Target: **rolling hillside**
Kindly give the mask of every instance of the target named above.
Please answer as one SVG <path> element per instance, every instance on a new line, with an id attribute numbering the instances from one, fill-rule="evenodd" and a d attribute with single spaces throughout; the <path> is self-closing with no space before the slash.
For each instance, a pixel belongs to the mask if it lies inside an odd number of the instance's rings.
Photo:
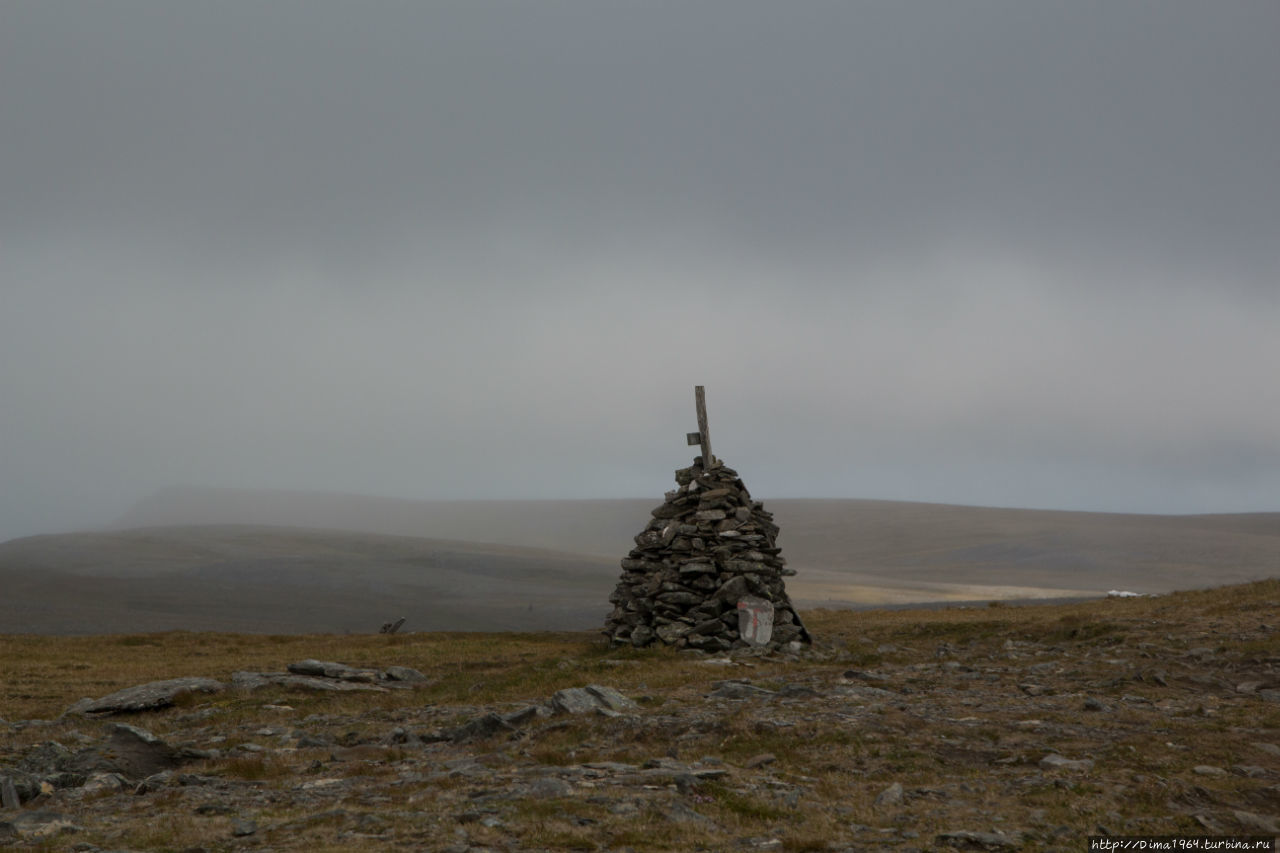
<path id="1" fill-rule="evenodd" d="M 396 617 L 408 616 L 407 630 L 511 630 L 588 629 L 602 624 L 619 565 L 658 500 L 424 502 L 341 495 L 187 489 L 167 491 L 134 507 L 115 530 L 31 537 L 0 543 L 0 632 L 98 633 L 107 631 L 185 629 L 273 632 L 367 632 Z M 1044 511 L 863 500 L 765 500 L 783 530 L 778 542 L 798 575 L 787 582 L 791 596 L 801 608 L 894 605 L 904 603 L 1097 596 L 1115 587 L 1144 593 L 1208 587 L 1276 576 L 1280 561 L 1280 514 L 1165 516 Z"/>
<path id="2" fill-rule="evenodd" d="M 406 537 L 303 529 L 216 525 L 29 537 L 0 544 L 0 581 L 7 593 L 0 601 L 0 633 L 98 633 L 172 629 L 271 632 L 369 632 L 402 615 L 408 618 L 405 630 L 538 630 L 591 627 L 604 619 L 613 561 L 550 551 Z"/>

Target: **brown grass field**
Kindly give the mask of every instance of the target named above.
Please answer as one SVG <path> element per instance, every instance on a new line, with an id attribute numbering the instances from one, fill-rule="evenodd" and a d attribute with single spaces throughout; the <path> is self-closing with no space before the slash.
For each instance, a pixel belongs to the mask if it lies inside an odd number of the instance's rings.
<path id="1" fill-rule="evenodd" d="M 1098 830 L 1132 834 L 1270 832 L 1280 812 L 1280 708 L 1265 691 L 1280 684 L 1280 580 L 1152 597 L 1060 605 L 990 606 L 919 610 L 811 610 L 802 614 L 818 642 L 811 654 L 739 659 L 736 665 L 711 666 L 701 655 L 608 648 L 592 633 L 416 633 L 405 635 L 279 635 L 177 632 L 81 637 L 0 636 L 0 717 L 22 723 L 0 739 L 0 767 L 45 742 L 95 738 L 106 722 L 58 717 L 74 701 L 154 679 L 196 675 L 224 678 L 239 669 L 279 670 L 289 661 L 312 657 L 374 667 L 398 664 L 421 669 L 433 682 L 420 690 L 373 694 L 225 693 L 123 718 L 177 743 L 225 751 L 189 769 L 227 785 L 226 807 L 257 822 L 255 835 L 235 839 L 222 812 L 192 812 L 209 787 L 77 799 L 59 790 L 42 806 L 71 814 L 82 831 L 22 848 L 64 851 L 73 843 L 139 850 L 516 850 L 933 849 L 955 830 L 1009 833 L 1017 850 L 1077 850 Z M 392 746 L 393 729 L 426 730 L 544 700 L 557 690 L 592 683 L 609 684 L 641 703 L 624 717 L 557 717 L 474 743 Z M 236 752 L 236 743 L 281 743 L 292 729 L 331 739 L 333 746 Z M 726 677 L 777 691 L 765 699 L 727 702 L 708 694 Z M 660 769 L 670 759 L 723 770 L 723 775 L 687 784 Z M 523 780 L 561 773 L 572 781 L 552 796 L 530 795 Z M 1086 771 L 1049 771 L 1038 763 L 1050 752 L 1094 762 Z M 594 761 L 659 769 L 593 777 L 581 769 Z M 333 801 L 302 791 L 302 782 L 332 779 Z M 898 800 L 876 801 L 895 782 L 903 787 Z M 860 684 L 876 684 L 885 695 L 857 693 Z"/>

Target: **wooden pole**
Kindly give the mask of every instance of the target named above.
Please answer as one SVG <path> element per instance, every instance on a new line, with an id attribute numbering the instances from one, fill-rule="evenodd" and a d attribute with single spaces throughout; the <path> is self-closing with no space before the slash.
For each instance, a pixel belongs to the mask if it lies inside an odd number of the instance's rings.
<path id="1" fill-rule="evenodd" d="M 707 417 L 704 386 L 698 384 L 695 388 L 695 401 L 697 418 L 704 469 L 710 469 L 714 463 L 714 457 L 712 456 Z"/>

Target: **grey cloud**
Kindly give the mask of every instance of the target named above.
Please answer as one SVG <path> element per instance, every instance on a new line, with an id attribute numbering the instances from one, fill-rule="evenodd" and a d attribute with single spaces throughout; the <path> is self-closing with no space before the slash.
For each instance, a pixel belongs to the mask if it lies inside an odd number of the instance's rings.
<path id="1" fill-rule="evenodd" d="M 13 216 L 47 222 L 81 214 L 93 225 L 106 215 L 221 251 L 379 252 L 386 244 L 444 233 L 545 227 L 561 236 L 639 227 L 654 210 L 710 220 L 739 239 L 800 246 L 910 247 L 952 235 L 1035 244 L 1044 251 L 1074 252 L 1082 241 L 1114 252 L 1224 259 L 1274 272 L 1274 254 L 1258 244 L 1276 228 L 1278 120 L 1270 97 L 1280 83 L 1270 44 L 1280 13 L 1270 4 L 1166 4 L 807 4 L 802 10 L 767 4 L 371 4 L 86 4 L 75 9 L 17 3 L 5 38 L 7 115 L 24 116 L 4 133 L 16 167 L 5 171 Z"/>
<path id="2" fill-rule="evenodd" d="M 1274 433 L 1280 406 L 1268 369 L 1278 361 L 1280 188 L 1276 5 L 1264 3 L 568 3 L 9 3 L 0 12 L 0 354 L 0 536 L 105 521 L 147 491 L 174 483 L 326 489 L 419 497 L 657 496 L 686 456 L 690 383 L 708 385 L 718 447 L 761 495 L 854 496 L 1158 511 L 1266 509 L 1280 497 Z"/>

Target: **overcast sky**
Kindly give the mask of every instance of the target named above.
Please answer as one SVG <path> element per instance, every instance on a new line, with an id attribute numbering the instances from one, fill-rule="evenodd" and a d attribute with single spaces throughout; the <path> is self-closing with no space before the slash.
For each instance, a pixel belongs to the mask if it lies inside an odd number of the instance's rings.
<path id="1" fill-rule="evenodd" d="M 683 434 L 695 428 L 692 385 L 706 384 L 714 447 L 759 497 L 866 497 L 1014 506 L 1156 512 L 1280 511 L 1280 5 L 1272 0 L 821 2 L 481 2 L 63 2 L 0 0 L 0 539 L 108 523 L 152 490 L 175 484 L 338 491 L 415 498 L 660 497 L 693 454 Z"/>

